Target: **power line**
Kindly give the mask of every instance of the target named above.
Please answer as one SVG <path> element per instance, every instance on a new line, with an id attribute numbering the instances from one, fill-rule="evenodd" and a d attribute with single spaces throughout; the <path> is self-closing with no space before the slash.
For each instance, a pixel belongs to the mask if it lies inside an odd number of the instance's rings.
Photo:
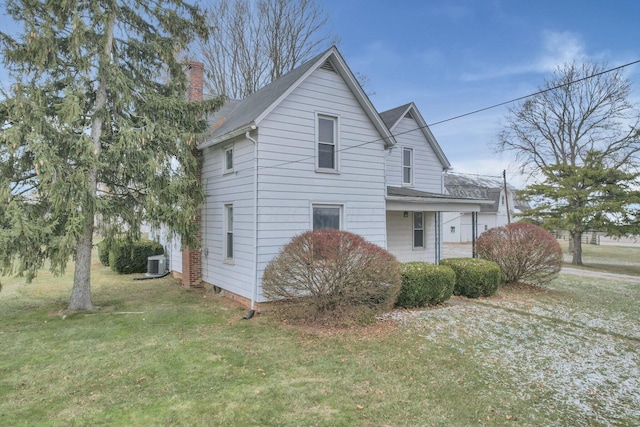
<path id="1" fill-rule="evenodd" d="M 640 59 L 612 68 L 559 85 L 505 101 L 482 108 L 473 111 L 421 126 L 391 135 L 395 137 L 402 135 L 418 130 L 420 130 L 476 114 L 539 95 L 565 87 L 618 70 L 640 63 Z M 259 169 L 272 168 L 276 168 L 290 164 L 300 163 L 315 158 L 315 156 L 306 156 L 297 160 L 287 161 L 275 165 L 265 166 L 260 166 Z M 384 137 L 372 140 L 348 147 L 337 150 L 338 153 L 371 144 L 389 139 Z"/>
<path id="2" fill-rule="evenodd" d="M 559 85 L 530 94 L 492 105 L 463 114 L 433 123 L 429 126 L 433 126 L 451 121 L 471 115 L 479 113 L 515 102 L 539 95 L 584 81 L 608 73 L 633 65 L 640 63 L 640 59 L 635 61 L 587 76 Z"/>

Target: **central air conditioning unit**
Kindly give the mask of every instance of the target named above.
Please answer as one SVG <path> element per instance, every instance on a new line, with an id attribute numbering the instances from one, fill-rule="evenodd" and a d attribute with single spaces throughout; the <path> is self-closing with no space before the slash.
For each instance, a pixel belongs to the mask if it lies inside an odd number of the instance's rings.
<path id="1" fill-rule="evenodd" d="M 157 255 L 148 257 L 147 270 L 147 276 L 159 276 L 165 274 L 167 266 L 166 259 L 164 255 Z"/>

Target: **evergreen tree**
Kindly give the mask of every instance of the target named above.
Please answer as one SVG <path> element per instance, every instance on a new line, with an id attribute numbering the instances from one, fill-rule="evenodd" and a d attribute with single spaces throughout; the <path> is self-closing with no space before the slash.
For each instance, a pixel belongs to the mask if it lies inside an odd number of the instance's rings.
<path id="1" fill-rule="evenodd" d="M 530 218 L 540 220 L 544 226 L 553 230 L 570 230 L 571 236 L 582 235 L 586 232 L 596 230 L 615 236 L 634 234 L 640 234 L 640 226 L 638 215 L 638 206 L 640 202 L 640 173 L 625 171 L 604 166 L 600 152 L 590 152 L 581 166 L 563 165 L 559 164 L 545 167 L 540 171 L 545 178 L 541 183 L 531 185 L 518 194 L 530 201 L 535 200 L 534 207 L 523 213 Z M 581 245 L 576 246 L 575 240 L 571 247 L 575 264 L 582 264 L 582 252 Z"/>
<path id="2" fill-rule="evenodd" d="M 582 264 L 582 234 L 588 230 L 601 230 L 616 235 L 637 233 L 636 204 L 638 200 L 637 186 L 640 161 L 640 111 L 629 100 L 630 84 L 619 69 L 608 72 L 603 65 L 569 63 L 558 69 L 552 78 L 545 82 L 539 93 L 511 109 L 506 119 L 505 129 L 500 134 L 497 149 L 501 151 L 514 151 L 523 171 L 541 181 L 529 187 L 523 194 L 535 198 L 539 205 L 523 215 L 540 220 L 550 226 L 569 231 L 573 245 L 573 264 Z"/>
<path id="3" fill-rule="evenodd" d="M 193 150 L 206 129 L 205 112 L 218 107 L 221 101 L 189 102 L 186 98 L 187 84 L 185 64 L 176 57 L 195 37 L 207 37 L 208 31 L 201 10 L 183 0 L 38 1 L 30 0 L 7 0 L 6 11 L 21 27 L 21 34 L 16 37 L 0 32 L 3 62 L 10 71 L 12 86 L 0 104 L 0 198 L 7 201 L 0 209 L 0 260 L 3 274 L 25 274 L 30 281 L 48 258 L 53 273 L 62 274 L 70 257 L 75 257 L 74 281 L 69 310 L 91 309 L 90 270 L 95 218 L 99 215 L 111 235 L 119 233 L 138 238 L 141 223 L 165 224 L 182 235 L 184 244 L 193 244 L 197 225 L 192 220 L 203 201 L 199 179 L 199 161 Z"/>

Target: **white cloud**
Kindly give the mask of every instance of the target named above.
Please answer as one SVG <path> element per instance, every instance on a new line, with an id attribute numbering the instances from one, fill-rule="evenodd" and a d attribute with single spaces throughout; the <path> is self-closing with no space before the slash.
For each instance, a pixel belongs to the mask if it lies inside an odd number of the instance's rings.
<path id="1" fill-rule="evenodd" d="M 571 62 L 584 60 L 588 57 L 585 51 L 585 46 L 581 39 L 577 34 L 566 31 L 564 32 L 544 31 L 542 35 L 544 51 L 534 64 L 534 71 L 541 72 L 547 72 L 554 71 L 558 65 Z"/>
<path id="2" fill-rule="evenodd" d="M 466 73 L 461 76 L 462 81 L 475 81 L 486 80 L 529 73 L 544 73 L 553 72 L 558 66 L 575 60 L 580 61 L 588 58 L 584 44 L 581 38 L 578 34 L 567 31 L 560 32 L 545 30 L 541 34 L 541 51 L 533 60 L 526 63 L 507 65 L 498 69 L 491 69 L 485 72 L 471 73 Z"/>

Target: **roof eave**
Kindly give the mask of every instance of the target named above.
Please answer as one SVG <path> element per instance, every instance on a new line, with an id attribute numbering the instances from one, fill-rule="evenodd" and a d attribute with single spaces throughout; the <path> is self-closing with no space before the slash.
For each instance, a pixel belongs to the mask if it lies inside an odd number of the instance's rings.
<path id="1" fill-rule="evenodd" d="M 200 150 L 204 150 L 206 148 L 217 145 L 225 141 L 235 138 L 244 134 L 249 131 L 256 129 L 256 126 L 254 122 L 252 122 L 225 134 L 208 140 L 196 147 Z"/>
<path id="2" fill-rule="evenodd" d="M 474 199 L 458 198 L 436 197 L 428 197 L 406 196 L 386 196 L 386 200 L 393 201 L 400 201 L 412 203 L 436 203 L 449 202 L 459 204 L 472 204 L 489 205 L 494 203 L 493 201 L 484 199 Z"/>
<path id="3" fill-rule="evenodd" d="M 379 114 L 344 60 L 337 49 L 333 48 L 332 52 L 333 56 L 340 66 L 338 71 L 345 81 L 371 121 L 383 138 L 385 147 L 386 148 L 394 147 L 397 143 L 392 133 L 383 121 Z"/>

